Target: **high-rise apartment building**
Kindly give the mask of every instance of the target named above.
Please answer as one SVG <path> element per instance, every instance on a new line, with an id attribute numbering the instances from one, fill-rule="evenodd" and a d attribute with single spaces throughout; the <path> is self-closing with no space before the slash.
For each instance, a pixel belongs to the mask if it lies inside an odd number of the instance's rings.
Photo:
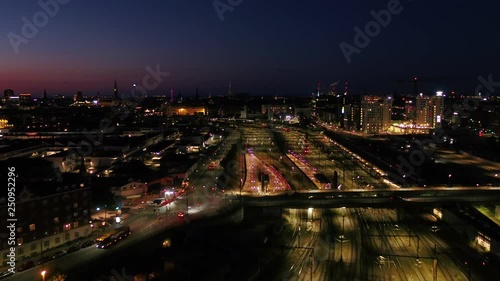
<path id="1" fill-rule="evenodd" d="M 368 96 L 363 96 L 361 102 L 361 130 L 366 134 L 374 134 L 386 132 L 391 125 L 391 119 L 392 97 Z"/>
<path id="2" fill-rule="evenodd" d="M 433 128 L 437 128 L 441 126 L 442 118 L 443 116 L 444 104 L 442 92 L 438 92 L 435 96 L 425 96 L 421 94 L 416 97 L 415 112 L 415 122 L 417 125 L 429 127 Z"/>

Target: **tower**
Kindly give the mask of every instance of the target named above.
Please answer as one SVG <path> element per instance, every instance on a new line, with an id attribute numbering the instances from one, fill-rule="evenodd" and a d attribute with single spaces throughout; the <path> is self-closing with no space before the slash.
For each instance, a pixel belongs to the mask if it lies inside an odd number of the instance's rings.
<path id="1" fill-rule="evenodd" d="M 336 95 L 336 85 L 340 82 L 338 81 L 333 82 L 335 83 L 330 84 L 330 95 Z"/>
<path id="2" fill-rule="evenodd" d="M 174 91 L 172 88 L 170 91 L 170 103 L 173 104 L 174 102 Z"/>
<path id="3" fill-rule="evenodd" d="M 232 97 L 233 95 L 231 87 L 231 83 L 229 83 L 228 93 L 228 97 Z"/>
<path id="4" fill-rule="evenodd" d="M 77 92 L 76 96 L 75 101 L 82 101 L 84 100 L 82 91 L 77 91 Z"/>
<path id="5" fill-rule="evenodd" d="M 117 82 L 115 79 L 114 83 L 113 94 L 114 92 L 114 97 L 117 101 L 119 99 L 118 94 Z"/>

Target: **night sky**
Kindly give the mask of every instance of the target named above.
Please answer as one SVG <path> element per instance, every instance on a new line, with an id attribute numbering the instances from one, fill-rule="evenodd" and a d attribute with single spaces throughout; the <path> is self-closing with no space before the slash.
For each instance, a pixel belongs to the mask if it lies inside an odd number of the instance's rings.
<path id="1" fill-rule="evenodd" d="M 364 28 L 373 18 L 369 11 L 385 9 L 390 1 L 336 1 L 232 0 L 233 4 L 242 1 L 232 12 L 225 12 L 223 22 L 219 17 L 211 0 L 159 0 L 155 1 L 107 0 L 63 0 L 70 2 L 59 6 L 59 11 L 25 44 L 19 44 L 17 55 L 7 35 L 12 32 L 22 37 L 23 16 L 33 23 L 33 15 L 43 10 L 37 1 L 19 0 L 0 0 L 0 90 L 11 88 L 18 94 L 28 92 L 38 96 L 45 89 L 51 94 L 73 94 L 80 90 L 89 96 L 96 93 L 111 94 L 115 78 L 121 91 L 129 92 L 133 83 L 142 84 L 142 78 L 147 75 L 145 67 L 160 65 L 160 71 L 171 73 L 152 93 L 165 93 L 171 88 L 187 96 L 193 94 L 198 86 L 201 96 L 226 93 L 228 84 L 232 83 L 233 92 L 243 92 L 254 94 L 305 95 L 313 92 L 318 81 L 322 81 L 325 88 L 332 82 L 349 80 L 351 93 L 372 92 L 392 94 L 397 87 L 395 81 L 416 76 L 423 78 L 446 78 L 442 85 L 427 84 L 427 91 L 450 90 L 474 92 L 478 76 L 493 73 L 493 81 L 500 81 L 499 51 L 500 45 L 498 14 L 500 4 L 495 1 L 401 1 L 402 11 L 391 19 L 359 54 L 352 54 L 350 65 L 346 60 L 339 46 L 343 41 L 354 46 L 354 27 Z M 226 4 L 231 0 L 219 0 Z"/>

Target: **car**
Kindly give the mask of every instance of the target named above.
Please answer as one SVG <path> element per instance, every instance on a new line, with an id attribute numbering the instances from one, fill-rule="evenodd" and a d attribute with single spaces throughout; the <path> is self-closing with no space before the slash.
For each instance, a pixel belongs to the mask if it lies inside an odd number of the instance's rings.
<path id="1" fill-rule="evenodd" d="M 157 198 L 159 199 L 154 199 L 153 202 L 155 205 L 160 205 L 166 200 L 162 198 Z"/>
<path id="2" fill-rule="evenodd" d="M 186 215 L 185 214 L 184 212 L 180 212 L 176 215 L 180 218 L 182 218 Z"/>
<path id="3" fill-rule="evenodd" d="M 36 264 L 38 265 L 43 264 L 51 260 L 51 257 L 47 256 L 40 258 L 37 262 Z"/>
<path id="4" fill-rule="evenodd" d="M 67 251 L 65 252 L 69 253 L 67 254 L 75 252 L 81 249 L 80 245 L 76 244 L 78 245 L 74 245 L 67 249 Z"/>
<path id="5" fill-rule="evenodd" d="M 62 250 L 55 252 L 52 258 L 55 259 L 59 258 L 67 254 L 67 252 L 63 250 Z"/>
<path id="6" fill-rule="evenodd" d="M 387 259 L 386 258 L 382 256 L 379 256 L 377 257 L 375 262 L 380 265 L 385 264 L 387 263 Z"/>
<path id="7" fill-rule="evenodd" d="M 19 266 L 18 270 L 19 272 L 24 271 L 31 268 L 35 266 L 35 263 L 32 261 L 29 261 L 25 262 Z"/>
<path id="8" fill-rule="evenodd" d="M 1 272 L 0 275 L 0 279 L 4 279 L 9 277 L 10 276 L 14 274 L 12 271 L 6 270 L 8 271 Z"/>
<path id="9" fill-rule="evenodd" d="M 74 243 L 79 243 L 87 239 L 84 237 L 80 237 L 72 241 Z"/>
<path id="10" fill-rule="evenodd" d="M 86 241 L 81 244 L 81 248 L 86 248 L 92 246 L 94 243 L 94 241 L 90 240 L 88 240 Z"/>

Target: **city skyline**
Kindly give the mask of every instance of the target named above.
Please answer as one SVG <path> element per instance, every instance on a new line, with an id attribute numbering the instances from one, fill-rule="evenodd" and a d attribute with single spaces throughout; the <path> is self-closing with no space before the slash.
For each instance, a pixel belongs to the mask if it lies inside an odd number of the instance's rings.
<path id="1" fill-rule="evenodd" d="M 397 0 L 359 1 L 169 0 L 38 0 L 24 1 L 0 0 L 0 130 L 0 164 L 5 187 L 0 195 L 0 219 L 5 226 L 0 233 L 0 281 L 169 280 L 314 280 L 406 280 L 489 281 L 500 275 L 500 68 L 496 60 L 500 46 L 496 22 L 499 3 Z"/>
<path id="2" fill-rule="evenodd" d="M 316 89 L 316 82 L 321 81 L 325 87 L 336 81 L 349 81 L 352 93 L 368 92 L 393 93 L 397 87 L 395 80 L 409 80 L 413 77 L 464 77 L 453 82 L 442 83 L 449 89 L 436 89 L 432 87 L 427 91 L 450 90 L 473 93 L 479 76 L 493 75 L 493 82 L 499 69 L 492 59 L 500 41 L 488 35 L 494 32 L 494 9 L 463 3 L 453 3 L 453 14 L 448 3 L 434 3 L 431 9 L 423 4 L 404 1 L 399 2 L 399 13 L 393 14 L 367 44 L 351 55 L 349 63 L 339 44 L 344 42 L 355 48 L 356 27 L 362 30 L 375 19 L 373 13 L 380 15 L 393 1 L 357 4 L 345 3 L 341 6 L 330 3 L 315 2 L 304 5 L 284 2 L 234 1 L 237 5 L 222 13 L 215 8 L 217 2 L 196 1 L 192 3 L 166 2 L 151 2 L 146 5 L 139 5 L 133 1 L 122 1 L 118 7 L 114 2 L 74 1 L 59 2 L 57 9 L 49 7 L 49 11 L 54 11 L 32 36 L 24 41 L 13 35 L 23 36 L 24 18 L 32 24 L 37 13 L 46 11 L 37 1 L 29 1 L 5 5 L 0 31 L 5 35 L 0 44 L 0 55 L 4 58 L 0 64 L 0 87 L 13 89 L 17 93 L 29 92 L 35 95 L 47 89 L 47 93 L 73 94 L 80 90 L 89 95 L 96 93 L 109 94 L 114 80 L 118 81 L 124 91 L 131 89 L 134 82 L 140 84 L 145 74 L 145 67 L 159 64 L 162 70 L 170 73 L 170 77 L 158 86 L 158 91 L 192 93 L 199 87 L 201 95 L 226 93 L 228 84 L 232 83 L 235 92 L 243 92 L 258 95 L 307 95 Z M 480 13 L 473 21 L 464 20 Z M 467 50 L 467 56 L 462 55 L 462 50 Z M 129 20 L 135 17 L 143 20 Z M 463 38 L 477 38 L 471 41 Z"/>

